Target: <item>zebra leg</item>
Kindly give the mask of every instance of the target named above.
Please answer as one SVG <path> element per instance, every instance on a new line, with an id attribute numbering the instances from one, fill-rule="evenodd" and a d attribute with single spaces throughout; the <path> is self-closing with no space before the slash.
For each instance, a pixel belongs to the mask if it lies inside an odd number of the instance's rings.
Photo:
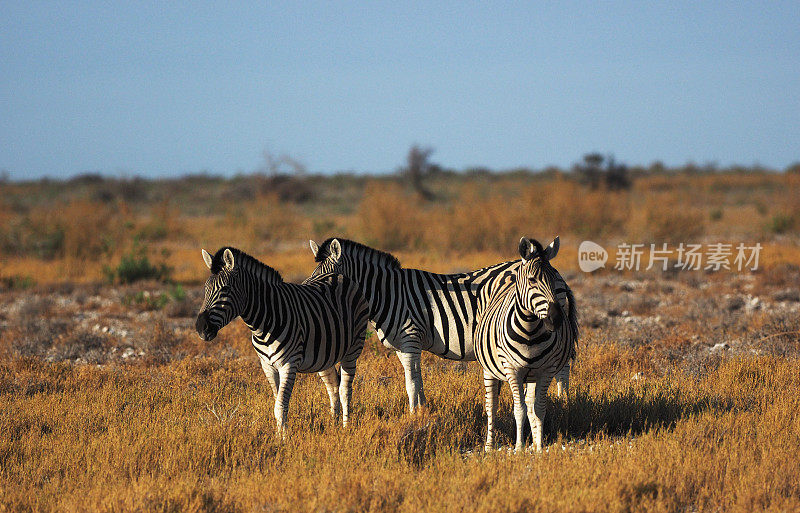
<path id="1" fill-rule="evenodd" d="M 277 403 L 278 386 L 280 379 L 279 373 L 277 369 L 270 364 L 264 357 L 260 357 L 260 361 L 262 369 L 266 376 L 268 381 L 270 384 L 273 392 L 273 396 Z"/>
<path id="2" fill-rule="evenodd" d="M 363 331 L 357 335 L 351 347 L 341 360 L 340 368 L 341 370 L 341 383 L 339 391 L 343 412 L 343 426 L 346 427 L 349 421 L 349 411 L 350 401 L 352 397 L 352 385 L 356 371 L 357 360 L 363 349 L 365 334 Z"/>
<path id="3" fill-rule="evenodd" d="M 494 419 L 496 412 L 496 407 L 502 382 L 486 371 L 484 371 L 485 403 L 485 409 L 487 416 L 487 435 L 484 450 L 489 453 L 494 448 Z"/>
<path id="4" fill-rule="evenodd" d="M 352 395 L 352 383 L 355 376 L 356 369 L 355 362 L 348 364 L 342 361 L 341 368 L 341 386 L 339 390 L 343 413 L 343 426 L 347 427 L 349 419 L 349 408 Z"/>
<path id="5" fill-rule="evenodd" d="M 424 393 L 422 387 L 421 362 L 421 354 L 418 352 L 405 352 L 397 351 L 397 354 L 404 368 L 407 394 L 408 394 L 410 412 L 413 414 L 418 406 L 424 406 L 425 402 Z"/>
<path id="6" fill-rule="evenodd" d="M 514 414 L 516 426 L 516 431 L 515 452 L 519 452 L 524 446 L 524 429 L 526 413 L 523 405 L 525 400 L 525 395 L 524 380 L 521 379 L 521 372 L 513 369 L 506 368 L 506 375 L 512 394 L 514 405 Z"/>
<path id="7" fill-rule="evenodd" d="M 567 362 L 560 372 L 556 375 L 557 395 L 560 399 L 563 395 L 565 399 L 568 394 L 569 381 L 570 365 L 570 359 Z"/>
<path id="8" fill-rule="evenodd" d="M 296 375 L 296 367 L 292 364 L 286 364 L 279 370 L 280 380 L 275 404 L 274 413 L 276 418 L 277 430 L 284 440 L 286 437 L 286 431 L 285 420 L 288 415 L 288 407 Z"/>
<path id="9" fill-rule="evenodd" d="M 526 402 L 527 408 L 527 416 L 530 424 L 534 447 L 537 452 L 542 452 L 543 424 L 546 412 L 546 406 L 547 392 L 551 379 L 543 377 L 537 382 L 527 384 Z"/>
<path id="10" fill-rule="evenodd" d="M 334 365 L 329 368 L 317 373 L 325 384 L 329 396 L 331 411 L 334 421 L 338 416 L 340 407 L 339 392 L 339 376 Z"/>

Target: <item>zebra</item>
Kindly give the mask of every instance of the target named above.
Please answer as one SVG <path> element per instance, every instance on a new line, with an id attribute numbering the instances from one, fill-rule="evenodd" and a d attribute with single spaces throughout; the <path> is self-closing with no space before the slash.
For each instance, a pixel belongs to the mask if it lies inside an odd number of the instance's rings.
<path id="1" fill-rule="evenodd" d="M 490 297 L 476 326 L 475 347 L 477 359 L 483 368 L 487 425 L 486 451 L 491 451 L 494 443 L 494 416 L 501 383 L 508 382 L 513 396 L 516 431 L 515 452 L 523 448 L 523 431 L 526 414 L 523 401 L 526 405 L 535 449 L 541 452 L 543 423 L 546 411 L 546 394 L 550 382 L 574 356 L 578 337 L 577 308 L 572 291 L 550 261 L 557 256 L 558 244 L 555 240 L 546 249 L 537 241 L 522 237 L 518 248 L 523 263 L 515 268 L 515 275 L 495 284 L 494 290 L 486 292 Z"/>
<path id="2" fill-rule="evenodd" d="M 202 249 L 203 258 L 211 273 L 205 284 L 204 298 L 196 323 L 196 331 L 203 340 L 209 341 L 215 338 L 218 331 L 239 315 L 252 332 L 252 343 L 275 397 L 274 414 L 279 435 L 286 437 L 285 422 L 296 373 L 318 373 L 327 388 L 333 417 L 337 417 L 341 406 L 343 426 L 348 424 L 353 381 L 356 370 L 356 361 L 362 351 L 368 322 L 368 305 L 357 285 L 341 274 L 328 273 L 309 278 L 302 284 L 286 283 L 275 270 L 234 247 L 222 247 L 213 257 Z M 340 361 L 341 378 L 334 365 Z"/>
<path id="3" fill-rule="evenodd" d="M 379 339 L 385 347 L 395 351 L 404 368 L 406 389 L 411 413 L 426 403 L 421 372 L 421 351 L 426 350 L 446 359 L 469 361 L 475 361 L 473 339 L 474 325 L 481 308 L 481 292 L 506 275 L 513 275 L 521 260 L 504 262 L 467 273 L 453 274 L 439 274 L 415 269 L 403 268 L 397 258 L 390 254 L 347 239 L 329 238 L 319 246 L 311 239 L 309 243 L 317 265 L 311 276 L 329 272 L 341 273 L 358 282 L 370 306 L 370 319 L 374 322 Z M 566 393 L 566 380 L 562 380 L 563 388 Z M 569 367 L 564 370 L 568 377 Z"/>

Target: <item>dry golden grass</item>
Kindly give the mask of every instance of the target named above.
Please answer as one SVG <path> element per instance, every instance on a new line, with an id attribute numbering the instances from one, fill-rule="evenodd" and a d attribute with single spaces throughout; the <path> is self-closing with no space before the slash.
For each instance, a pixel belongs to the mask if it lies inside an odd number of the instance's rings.
<path id="1" fill-rule="evenodd" d="M 708 366 L 699 378 L 677 368 L 659 375 L 635 353 L 601 343 L 589 332 L 574 375 L 569 404 L 551 397 L 547 421 L 547 453 L 514 455 L 502 450 L 485 456 L 481 450 L 485 427 L 478 365 L 448 364 L 430 356 L 424 366 L 430 407 L 423 415 L 407 416 L 400 366 L 372 344 L 366 348 L 355 387 L 354 425 L 344 430 L 329 418 L 324 389 L 316 375 L 299 379 L 290 405 L 290 440 L 282 444 L 275 436 L 271 392 L 254 359 L 188 359 L 166 365 L 80 366 L 46 364 L 37 359 L 16 359 L 0 363 L 0 508 L 9 511 L 255 511 L 689 511 L 791 511 L 800 508 L 800 474 L 795 457 L 800 438 L 800 377 L 797 361 L 773 358 L 729 358 Z M 501 408 L 501 443 L 509 444 L 513 423 L 506 391 Z M 629 376 L 640 371 L 644 378 L 632 381 Z"/>

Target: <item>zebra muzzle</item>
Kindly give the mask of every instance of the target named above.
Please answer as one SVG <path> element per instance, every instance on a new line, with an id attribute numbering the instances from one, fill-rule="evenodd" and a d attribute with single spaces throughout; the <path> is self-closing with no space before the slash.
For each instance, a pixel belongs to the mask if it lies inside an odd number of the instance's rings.
<path id="1" fill-rule="evenodd" d="M 208 312 L 204 311 L 199 314 L 197 318 L 195 327 L 198 334 L 202 340 L 206 341 L 210 341 L 214 339 L 217 335 L 218 329 L 209 323 L 209 317 Z"/>
<path id="2" fill-rule="evenodd" d="M 547 316 L 544 320 L 544 324 L 546 328 L 550 331 L 554 331 L 559 328 L 560 328 L 563 321 L 563 314 L 560 305 L 556 302 L 550 302 L 548 306 Z"/>

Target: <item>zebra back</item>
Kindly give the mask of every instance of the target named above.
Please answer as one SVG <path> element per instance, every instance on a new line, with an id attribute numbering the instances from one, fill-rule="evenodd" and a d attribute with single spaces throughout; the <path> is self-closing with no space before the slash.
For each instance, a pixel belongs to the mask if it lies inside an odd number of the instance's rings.
<path id="1" fill-rule="evenodd" d="M 475 360 L 473 338 L 476 318 L 485 299 L 484 289 L 491 288 L 495 282 L 521 264 L 520 260 L 505 262 L 467 273 L 443 274 L 402 267 L 398 259 L 392 255 L 350 240 L 330 238 L 318 246 L 312 242 L 311 247 L 318 265 L 312 275 L 333 271 L 339 272 L 357 281 L 370 305 L 370 317 L 376 324 L 381 339 L 391 341 L 404 331 L 412 331 L 423 344 L 420 349 L 428 350 L 448 359 Z"/>

